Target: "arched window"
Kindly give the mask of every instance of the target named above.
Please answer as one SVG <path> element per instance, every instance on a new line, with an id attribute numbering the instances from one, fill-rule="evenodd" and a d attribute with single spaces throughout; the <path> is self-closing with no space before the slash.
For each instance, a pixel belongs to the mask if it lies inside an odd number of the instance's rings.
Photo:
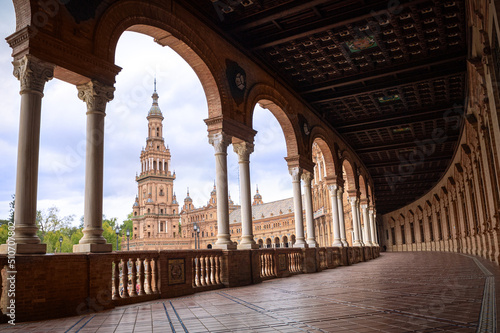
<path id="1" fill-rule="evenodd" d="M 160 214 L 163 214 L 163 209 L 161 209 L 160 212 Z"/>
<path id="2" fill-rule="evenodd" d="M 150 213 L 150 208 L 149 209 L 148 207 L 147 212 Z"/>
<path id="3" fill-rule="evenodd" d="M 160 132 L 159 127 L 157 127 L 156 132 L 156 136 L 159 137 L 160 136 Z"/>
<path id="4" fill-rule="evenodd" d="M 137 212 L 134 212 L 134 216 L 137 216 Z"/>

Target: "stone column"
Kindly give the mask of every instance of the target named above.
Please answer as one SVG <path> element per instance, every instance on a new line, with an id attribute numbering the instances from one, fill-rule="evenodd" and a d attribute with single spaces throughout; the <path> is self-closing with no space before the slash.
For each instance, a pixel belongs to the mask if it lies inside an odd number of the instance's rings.
<path id="1" fill-rule="evenodd" d="M 379 246 L 377 238 L 375 218 L 375 213 L 373 207 L 370 207 L 369 212 L 369 218 L 371 237 L 372 245 L 375 246 Z"/>
<path id="2" fill-rule="evenodd" d="M 339 217 L 339 223 L 340 235 L 341 241 L 344 247 L 348 247 L 349 245 L 346 239 L 345 223 L 344 214 L 343 193 L 343 188 L 339 186 L 338 190 L 337 191 L 337 202 Z"/>
<path id="3" fill-rule="evenodd" d="M 41 254 L 46 253 L 46 244 L 42 244 L 37 234 L 36 219 L 37 190 L 38 176 L 39 149 L 40 133 L 41 105 L 45 83 L 53 78 L 53 65 L 41 61 L 30 55 L 26 55 L 21 59 L 14 61 L 14 75 L 20 82 L 20 93 L 21 97 L 17 167 L 14 222 L 15 226 L 15 246 L 17 254 Z M 9 247 L 5 244 L 0 246 L 0 253 L 6 254 Z"/>
<path id="4" fill-rule="evenodd" d="M 250 178 L 249 157 L 254 148 L 253 144 L 246 142 L 240 142 L 242 143 L 233 144 L 233 149 L 238 155 L 240 183 L 241 210 L 242 232 L 241 242 L 237 247 L 240 249 L 257 249 L 258 247 L 254 239 L 252 224 L 252 215 Z"/>
<path id="5" fill-rule="evenodd" d="M 370 222 L 368 214 L 368 204 L 364 202 L 361 206 L 363 216 L 364 224 L 365 240 L 364 242 L 366 246 L 373 246 L 371 235 L 371 229 Z"/>
<path id="6" fill-rule="evenodd" d="M 352 211 L 353 225 L 353 246 L 362 246 L 362 243 L 360 242 L 359 233 L 359 225 L 357 209 L 357 197 L 349 197 L 350 202 Z"/>
<path id="7" fill-rule="evenodd" d="M 314 223 L 313 208 L 312 203 L 311 184 L 313 175 L 309 172 L 305 171 L 302 175 L 302 179 L 304 182 L 305 209 L 307 232 L 307 243 L 309 247 L 317 247 L 318 245 L 316 241 Z"/>
<path id="8" fill-rule="evenodd" d="M 289 170 L 292 177 L 293 190 L 294 206 L 294 214 L 296 235 L 296 239 L 295 243 L 292 247 L 299 247 L 303 248 L 308 246 L 307 245 L 304 239 L 303 215 L 302 202 L 302 198 L 300 185 L 302 170 L 300 167 L 293 167 Z"/>
<path id="9" fill-rule="evenodd" d="M 85 84 L 78 86 L 78 97 L 87 104 L 86 153 L 85 186 L 84 211 L 84 225 L 83 236 L 78 245 L 73 245 L 73 252 L 112 252 L 112 244 L 107 244 L 106 240 L 103 236 L 102 219 L 103 188 L 104 140 L 104 123 L 106 103 L 113 99 L 114 87 L 105 85 L 97 81 L 92 80 Z"/>
<path id="10" fill-rule="evenodd" d="M 360 203 L 360 201 L 358 198 L 356 201 L 356 210 L 358 225 L 358 238 L 361 244 L 361 246 L 365 246 L 364 242 L 363 233 L 363 227 L 361 223 Z"/>
<path id="11" fill-rule="evenodd" d="M 225 249 L 236 249 L 236 244 L 231 241 L 229 227 L 229 216 L 228 193 L 227 166 L 227 148 L 230 143 L 231 145 L 231 137 L 221 132 L 217 133 L 209 134 L 209 143 L 212 144 L 215 150 L 216 168 L 216 183 L 217 213 L 218 232 L 216 244 L 214 244 L 214 248 Z"/>
<path id="12" fill-rule="evenodd" d="M 331 185 L 328 185 L 329 191 L 330 191 L 331 203 L 332 224 L 333 238 L 333 242 L 332 247 L 343 247 L 341 239 L 339 219 L 339 214 L 337 194 L 338 186 L 335 184 Z"/>

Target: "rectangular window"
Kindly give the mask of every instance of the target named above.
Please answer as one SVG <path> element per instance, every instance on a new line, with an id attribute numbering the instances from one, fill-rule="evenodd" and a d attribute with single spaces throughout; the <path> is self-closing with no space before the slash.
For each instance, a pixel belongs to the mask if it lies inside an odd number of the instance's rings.
<path id="1" fill-rule="evenodd" d="M 395 230 L 395 229 L 393 226 L 391 229 L 392 245 L 396 245 Z"/>
<path id="2" fill-rule="evenodd" d="M 401 234 L 402 244 L 406 244 L 405 235 L 405 226 L 403 225 L 400 226 L 401 230 Z"/>
<path id="3" fill-rule="evenodd" d="M 386 232 L 386 239 L 389 240 L 389 233 L 387 229 Z"/>

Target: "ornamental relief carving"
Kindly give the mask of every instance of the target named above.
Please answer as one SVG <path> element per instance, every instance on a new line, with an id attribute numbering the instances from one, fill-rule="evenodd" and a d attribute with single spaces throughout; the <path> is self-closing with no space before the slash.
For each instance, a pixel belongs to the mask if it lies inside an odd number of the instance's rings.
<path id="1" fill-rule="evenodd" d="M 292 181 L 295 182 L 300 182 L 301 177 L 303 170 L 299 167 L 294 167 L 289 169 L 289 172 L 292 177 Z"/>
<path id="2" fill-rule="evenodd" d="M 87 112 L 100 112 L 105 113 L 106 104 L 113 99 L 115 87 L 105 85 L 95 80 L 92 80 L 87 83 L 82 85 L 77 86 L 78 92 L 78 98 L 87 103 Z"/>
<path id="3" fill-rule="evenodd" d="M 232 137 L 222 132 L 218 132 L 220 133 L 209 134 L 209 142 L 214 148 L 216 153 L 222 154 L 226 154 L 227 152 L 227 148 L 231 143 Z"/>
<path id="4" fill-rule="evenodd" d="M 53 78 L 53 74 L 54 66 L 39 60 L 31 55 L 26 55 L 22 58 L 13 62 L 14 68 L 13 75 L 20 81 L 21 87 L 21 93 L 27 90 L 36 92 L 43 94 L 44 87 L 45 83 Z"/>

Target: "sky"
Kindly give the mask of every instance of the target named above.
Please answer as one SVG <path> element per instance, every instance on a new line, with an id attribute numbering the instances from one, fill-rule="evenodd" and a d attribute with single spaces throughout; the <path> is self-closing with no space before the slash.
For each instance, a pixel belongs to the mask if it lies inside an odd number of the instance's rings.
<path id="1" fill-rule="evenodd" d="M 206 205 L 214 183 L 215 171 L 214 148 L 208 143 L 207 128 L 203 120 L 208 117 L 207 101 L 200 82 L 194 72 L 186 62 L 170 48 L 157 45 L 151 37 L 133 32 L 125 32 L 119 40 L 115 61 L 123 69 L 116 78 L 114 99 L 107 104 L 104 150 L 104 193 L 103 212 L 107 218 L 116 217 L 121 223 L 131 211 L 137 191 L 135 176 L 140 170 L 140 153 L 147 140 L 147 114 L 152 102 L 153 82 L 156 74 L 160 108 L 164 116 L 163 131 L 165 142 L 170 147 L 172 168 L 177 172 L 173 188 L 181 205 L 188 189 L 196 207 Z M 55 206 L 59 208 L 61 216 L 74 215 L 75 226 L 83 215 L 85 155 L 86 104 L 78 99 L 76 86 L 54 79 L 46 83 L 42 105 L 37 209 L 42 210 Z M 13 76 L 11 49 L 4 39 L 15 31 L 15 16 L 12 1 L 2 1 L 0 8 L 0 97 L 2 104 L 0 114 L 0 219 L 8 219 L 11 199 L 15 191 L 20 101 L 18 80 Z M 285 160 L 286 146 L 282 130 L 273 115 L 257 106 L 254 115 L 254 128 L 257 132 L 254 152 L 250 157 L 252 196 L 257 185 L 265 203 L 292 196 L 292 184 Z M 229 190 L 233 201 L 240 204 L 237 155 L 229 145 L 228 150 L 228 168 Z"/>

